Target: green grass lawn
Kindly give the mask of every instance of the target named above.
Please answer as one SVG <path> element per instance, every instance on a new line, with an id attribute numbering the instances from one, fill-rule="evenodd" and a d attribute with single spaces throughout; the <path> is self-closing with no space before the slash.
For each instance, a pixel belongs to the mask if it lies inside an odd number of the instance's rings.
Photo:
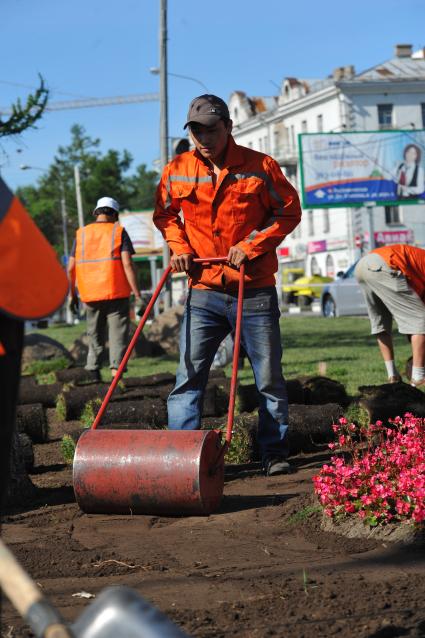
<path id="1" fill-rule="evenodd" d="M 281 329 L 283 348 L 283 370 L 287 379 L 305 375 L 319 374 L 319 362 L 326 363 L 326 375 L 343 383 L 349 394 L 356 394 L 359 385 L 384 383 L 386 379 L 386 371 L 374 338 L 369 333 L 369 320 L 362 317 L 356 318 L 348 317 L 328 319 L 314 316 L 289 316 L 281 319 Z M 128 376 L 141 376 L 168 371 L 175 373 L 177 365 L 177 357 L 165 357 L 131 359 L 128 366 Z M 75 339 L 84 333 L 85 325 L 83 321 L 77 326 L 60 326 L 38 331 L 59 341 L 69 348 Z M 404 373 L 405 363 L 410 354 L 410 346 L 405 337 L 395 334 L 394 339 L 395 343 L 396 361 L 400 371 Z M 240 380 L 244 383 L 251 383 L 254 379 L 247 361 L 245 367 L 240 373 Z M 106 366 L 102 371 L 102 378 L 106 381 L 110 379 L 110 371 Z M 230 377 L 230 365 L 226 372 Z"/>

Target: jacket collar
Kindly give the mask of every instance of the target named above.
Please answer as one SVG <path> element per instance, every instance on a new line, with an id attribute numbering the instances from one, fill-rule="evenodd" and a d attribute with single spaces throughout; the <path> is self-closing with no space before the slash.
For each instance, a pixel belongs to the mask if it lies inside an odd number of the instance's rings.
<path id="1" fill-rule="evenodd" d="M 225 167 L 228 168 L 241 165 L 244 163 L 244 158 L 243 147 L 237 145 L 232 135 L 229 136 L 225 160 Z"/>
<path id="2" fill-rule="evenodd" d="M 242 146 L 237 145 L 232 135 L 229 135 L 225 158 L 223 169 L 227 169 L 231 167 L 243 165 L 244 161 L 244 155 Z M 209 164 L 195 148 L 194 155 L 195 157 L 207 166 L 209 166 Z"/>

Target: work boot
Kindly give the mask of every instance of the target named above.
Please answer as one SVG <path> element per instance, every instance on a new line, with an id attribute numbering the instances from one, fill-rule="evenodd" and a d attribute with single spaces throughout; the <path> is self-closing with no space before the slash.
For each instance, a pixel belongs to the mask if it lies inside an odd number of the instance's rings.
<path id="1" fill-rule="evenodd" d="M 398 374 L 390 377 L 389 376 L 388 383 L 391 383 L 390 384 L 402 382 L 402 377 Z"/>
<path id="2" fill-rule="evenodd" d="M 291 472 L 291 467 L 289 463 L 285 458 L 281 457 L 272 457 L 274 458 L 267 459 L 264 464 L 264 471 L 267 476 L 272 476 L 284 474 L 287 474 Z"/>

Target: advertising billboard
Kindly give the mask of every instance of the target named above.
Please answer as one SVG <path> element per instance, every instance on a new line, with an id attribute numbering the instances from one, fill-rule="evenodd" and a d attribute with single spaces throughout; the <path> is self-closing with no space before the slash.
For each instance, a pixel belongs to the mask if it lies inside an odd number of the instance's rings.
<path id="1" fill-rule="evenodd" d="M 143 211 L 139 212 L 128 212 L 120 213 L 119 218 L 120 223 L 126 230 L 132 242 L 134 248 L 137 254 L 143 254 L 147 255 L 154 254 L 160 254 L 163 246 L 163 239 L 160 232 L 153 223 L 153 211 Z"/>
<path id="2" fill-rule="evenodd" d="M 386 130 L 356 132 L 299 134 L 299 144 L 303 205 L 308 208 L 360 206 L 372 202 L 377 205 L 399 205 L 425 203 L 425 130 Z"/>

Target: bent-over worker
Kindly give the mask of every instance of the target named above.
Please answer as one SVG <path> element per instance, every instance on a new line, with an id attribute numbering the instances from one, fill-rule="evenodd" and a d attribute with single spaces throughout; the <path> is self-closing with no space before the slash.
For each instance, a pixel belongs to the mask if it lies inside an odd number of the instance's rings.
<path id="1" fill-rule="evenodd" d="M 360 259 L 355 269 L 355 275 L 363 291 L 366 300 L 371 326 L 371 333 L 375 335 L 386 367 L 389 383 L 401 382 L 401 376 L 398 371 L 394 359 L 394 352 L 392 336 L 392 318 L 396 321 L 399 333 L 407 335 L 411 343 L 413 359 L 412 375 L 410 381 L 413 386 L 425 386 L 425 250 L 404 244 L 398 244 L 377 248 Z"/>

